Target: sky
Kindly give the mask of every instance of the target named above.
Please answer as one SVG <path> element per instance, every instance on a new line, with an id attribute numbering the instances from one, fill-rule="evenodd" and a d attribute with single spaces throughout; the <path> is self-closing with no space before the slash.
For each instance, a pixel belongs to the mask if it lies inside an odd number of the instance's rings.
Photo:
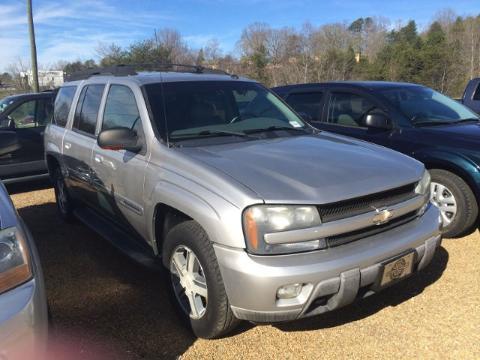
<path id="1" fill-rule="evenodd" d="M 289 26 L 299 28 L 307 21 L 316 26 L 328 23 L 341 22 L 350 22 L 360 17 L 379 16 L 388 18 L 392 24 L 405 23 L 411 19 L 415 20 L 421 29 L 427 27 L 439 10 L 450 9 L 459 15 L 480 14 L 480 0 L 418 0 L 414 1 L 384 0 L 193 0 L 32 0 L 38 53 L 38 61 L 41 68 L 49 67 L 60 60 L 74 61 L 92 58 L 98 60 L 96 50 L 100 44 L 116 43 L 122 46 L 127 46 L 134 41 L 152 37 L 154 29 L 177 28 L 191 48 L 200 48 L 213 38 L 219 42 L 225 53 L 236 53 L 236 44 L 244 28 L 253 22 L 265 22 L 274 27 Z M 29 53 L 28 30 L 26 20 L 26 0 L 0 0 L 0 71 L 5 71 L 9 64 L 22 62 L 28 65 Z"/>

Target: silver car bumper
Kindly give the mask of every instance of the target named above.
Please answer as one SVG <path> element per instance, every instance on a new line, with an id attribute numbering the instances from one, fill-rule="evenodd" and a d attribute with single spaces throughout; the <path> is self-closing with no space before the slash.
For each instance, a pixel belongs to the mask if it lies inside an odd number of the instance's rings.
<path id="1" fill-rule="evenodd" d="M 48 318 L 45 297 L 44 298 L 43 288 L 36 283 L 35 278 L 18 287 L 0 295 L 0 359 L 26 359 L 41 358 L 40 354 L 45 351 Z"/>
<path id="2" fill-rule="evenodd" d="M 416 252 L 414 271 L 422 270 L 432 259 L 436 249 L 441 243 L 439 212 L 436 207 L 430 206 L 424 215 L 408 223 L 385 232 L 340 246 L 326 250 L 308 253 L 278 256 L 252 256 L 243 250 L 224 247 L 219 245 L 214 246 L 227 293 L 233 311 L 237 318 L 258 322 L 268 322 L 285 321 L 314 315 L 339 308 L 352 302 L 357 298 L 373 294 L 374 285 L 380 275 L 381 263 L 414 248 Z M 300 295 L 293 299 L 277 299 L 277 290 L 283 286 L 297 283 L 304 284 Z"/>

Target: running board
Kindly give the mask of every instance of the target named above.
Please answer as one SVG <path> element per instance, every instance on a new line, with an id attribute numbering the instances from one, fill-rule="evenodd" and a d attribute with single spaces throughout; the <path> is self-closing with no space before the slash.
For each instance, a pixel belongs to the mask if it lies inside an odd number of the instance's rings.
<path id="1" fill-rule="evenodd" d="M 136 239 L 118 228 L 116 225 L 109 221 L 104 219 L 99 215 L 93 211 L 85 207 L 80 207 L 74 210 L 75 217 L 76 217 L 87 226 L 104 238 L 121 252 L 129 257 L 141 265 L 153 270 L 158 271 L 163 269 L 163 265 L 159 258 L 155 257 L 153 253 L 149 251 L 146 247 L 142 247 Z"/>

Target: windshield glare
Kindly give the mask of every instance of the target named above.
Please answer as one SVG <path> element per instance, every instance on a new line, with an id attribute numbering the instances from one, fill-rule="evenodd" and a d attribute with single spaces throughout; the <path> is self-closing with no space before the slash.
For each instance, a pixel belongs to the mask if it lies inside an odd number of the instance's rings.
<path id="1" fill-rule="evenodd" d="M 431 122 L 450 123 L 471 119 L 478 119 L 478 116 L 460 103 L 429 88 L 417 86 L 419 87 L 413 87 L 395 88 L 382 90 L 381 93 L 395 106 L 408 117 L 413 124 L 427 123 Z"/>
<path id="2" fill-rule="evenodd" d="M 14 99 L 11 97 L 7 97 L 5 98 L 0 100 L 0 113 L 2 113 L 12 102 L 13 104 Z"/>
<path id="3" fill-rule="evenodd" d="M 183 138 L 202 137 L 208 135 L 217 136 L 219 132 L 242 133 L 275 127 L 298 129 L 306 127 L 304 122 L 273 94 L 260 85 L 255 83 L 236 81 L 193 81 L 189 82 L 175 82 L 159 84 L 150 84 L 145 86 L 153 116 L 159 127 L 165 129 L 170 140 L 176 141 Z M 166 122 L 165 127 L 158 123 L 164 120 L 159 104 L 158 95 L 162 86 L 165 103 L 165 114 Z"/>

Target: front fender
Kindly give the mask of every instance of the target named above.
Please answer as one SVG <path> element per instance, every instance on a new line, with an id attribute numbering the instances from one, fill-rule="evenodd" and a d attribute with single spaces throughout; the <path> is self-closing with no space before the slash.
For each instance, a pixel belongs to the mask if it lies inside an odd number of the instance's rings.
<path id="1" fill-rule="evenodd" d="M 476 197 L 478 200 L 480 197 L 480 167 L 470 158 L 462 154 L 450 151 L 434 150 L 425 150 L 416 152 L 413 155 L 416 159 L 424 163 L 427 168 L 438 168 L 450 171 L 463 179 L 470 186 Z"/>
<path id="2" fill-rule="evenodd" d="M 212 242 L 226 246 L 238 248 L 245 248 L 245 243 L 243 233 L 241 218 L 242 210 L 220 197 L 195 183 L 184 178 L 178 178 L 176 181 L 164 179 L 155 184 L 151 191 L 146 209 L 146 214 L 147 219 L 154 219 L 154 212 L 157 205 L 162 204 L 169 206 L 185 214 L 199 223 L 206 232 Z M 157 246 L 154 220 L 147 230 L 148 235 L 156 253 L 160 250 Z"/>

